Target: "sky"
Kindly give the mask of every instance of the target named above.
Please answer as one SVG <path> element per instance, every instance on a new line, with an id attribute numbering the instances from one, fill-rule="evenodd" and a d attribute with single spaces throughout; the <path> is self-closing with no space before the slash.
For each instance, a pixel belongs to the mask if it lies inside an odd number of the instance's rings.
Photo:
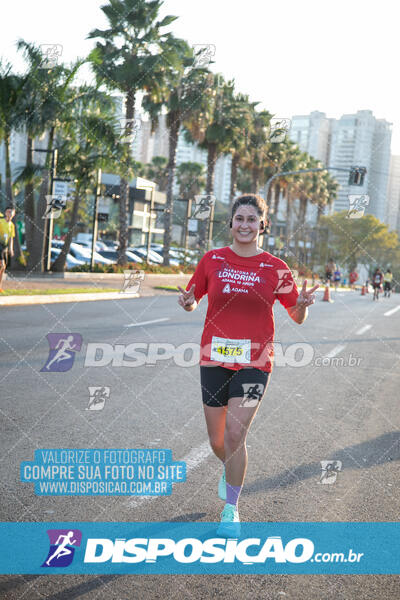
<path id="1" fill-rule="evenodd" d="M 343 114 L 368 109 L 378 118 L 383 118 L 393 124 L 392 153 L 400 155 L 400 107 L 397 78 L 398 34 L 397 3 L 391 0 L 338 0 L 329 3 L 315 0 L 267 2 L 262 0 L 164 0 L 161 15 L 171 14 L 180 17 L 167 28 L 192 44 L 214 44 L 215 50 L 213 70 L 222 73 L 226 79 L 235 79 L 235 89 L 249 95 L 251 101 L 260 101 L 259 107 L 267 109 L 277 117 L 285 118 L 318 110 L 336 118 Z M 13 0 L 3 4 L 0 26 L 0 56 L 22 70 L 24 61 L 14 47 L 19 37 L 37 44 L 60 44 L 62 48 L 61 61 L 70 62 L 78 56 L 85 57 L 95 43 L 85 37 L 94 28 L 105 29 L 107 22 L 100 8 L 107 0 Z M 82 71 L 81 77 L 91 78 L 90 71 Z"/>

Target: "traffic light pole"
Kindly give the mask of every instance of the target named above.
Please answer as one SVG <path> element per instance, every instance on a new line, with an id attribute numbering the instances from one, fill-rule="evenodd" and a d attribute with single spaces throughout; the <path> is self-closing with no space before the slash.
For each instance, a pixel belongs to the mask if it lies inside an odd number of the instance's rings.
<path id="1" fill-rule="evenodd" d="M 272 181 L 283 176 L 298 174 L 305 173 L 317 172 L 326 171 L 340 171 L 350 173 L 357 167 L 348 168 L 330 167 L 322 167 L 320 168 L 315 168 L 292 171 L 281 172 L 277 173 L 270 177 L 266 183 L 265 190 L 265 198 L 268 198 L 269 189 Z M 364 167 L 363 175 L 367 172 L 365 168 Z M 362 185 L 360 184 L 353 184 L 356 185 Z"/>

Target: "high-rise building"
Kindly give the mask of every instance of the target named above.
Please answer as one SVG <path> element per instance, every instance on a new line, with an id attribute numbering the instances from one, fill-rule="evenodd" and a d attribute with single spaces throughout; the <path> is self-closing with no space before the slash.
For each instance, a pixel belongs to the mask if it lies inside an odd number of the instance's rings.
<path id="1" fill-rule="evenodd" d="M 371 214 L 384 222 L 386 218 L 387 208 L 387 188 L 389 171 L 391 132 L 391 124 L 382 119 L 376 119 L 371 110 L 362 110 L 354 114 L 343 115 L 340 119 L 332 121 L 330 154 L 329 161 L 329 167 L 337 167 L 349 170 L 351 166 L 363 166 L 367 168 L 367 174 L 362 187 L 348 185 L 348 172 L 332 171 L 340 186 L 337 197 L 333 207 L 334 211 L 348 210 L 349 206 L 349 194 L 365 194 L 369 196 L 369 204 L 365 210 L 365 214 Z"/>
<path id="2" fill-rule="evenodd" d="M 388 189 L 387 195 L 388 195 L 386 222 L 388 225 L 390 230 L 396 230 L 400 235 L 400 155 L 392 155 L 391 158 L 390 165 Z"/>
<path id="3" fill-rule="evenodd" d="M 313 111 L 308 115 L 299 115 L 293 116 L 289 133 L 290 139 L 296 143 L 303 152 L 306 152 L 318 160 L 322 161 L 323 164 L 327 164 L 329 156 L 330 128 L 330 119 L 327 118 L 325 113 L 317 111 Z"/>

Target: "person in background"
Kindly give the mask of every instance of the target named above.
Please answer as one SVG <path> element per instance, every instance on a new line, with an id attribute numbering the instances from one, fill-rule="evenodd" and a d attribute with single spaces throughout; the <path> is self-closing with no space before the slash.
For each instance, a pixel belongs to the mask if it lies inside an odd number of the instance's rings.
<path id="1" fill-rule="evenodd" d="M 4 293 L 2 286 L 2 281 L 7 265 L 9 254 L 12 258 L 14 254 L 13 245 L 13 240 L 15 236 L 15 227 L 12 221 L 15 214 L 15 208 L 9 205 L 5 210 L 5 214 L 0 216 L 0 293 Z"/>
<path id="2" fill-rule="evenodd" d="M 392 283 L 393 275 L 390 269 L 387 269 L 383 279 L 384 283 L 384 297 L 390 297 Z"/>
<path id="3" fill-rule="evenodd" d="M 354 290 L 355 288 L 355 284 L 358 279 L 358 274 L 355 268 L 349 273 L 350 288 Z"/>
<path id="4" fill-rule="evenodd" d="M 334 272 L 333 277 L 335 288 L 336 292 L 338 288 L 341 280 L 341 273 L 339 267 L 337 267 Z"/>
<path id="5" fill-rule="evenodd" d="M 336 269 L 336 265 L 332 258 L 331 257 L 325 267 L 325 277 L 326 283 L 332 281 L 332 277 L 334 272 Z"/>

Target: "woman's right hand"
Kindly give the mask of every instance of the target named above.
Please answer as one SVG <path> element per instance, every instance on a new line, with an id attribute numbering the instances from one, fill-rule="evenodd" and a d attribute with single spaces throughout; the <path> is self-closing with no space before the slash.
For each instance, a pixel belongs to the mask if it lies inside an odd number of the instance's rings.
<path id="1" fill-rule="evenodd" d="M 189 306 L 190 307 L 196 303 L 196 300 L 194 294 L 195 284 L 193 284 L 190 289 L 186 291 L 179 286 L 177 286 L 179 290 L 181 293 L 178 298 L 178 302 L 180 306 L 181 306 L 186 310 L 190 310 Z"/>

